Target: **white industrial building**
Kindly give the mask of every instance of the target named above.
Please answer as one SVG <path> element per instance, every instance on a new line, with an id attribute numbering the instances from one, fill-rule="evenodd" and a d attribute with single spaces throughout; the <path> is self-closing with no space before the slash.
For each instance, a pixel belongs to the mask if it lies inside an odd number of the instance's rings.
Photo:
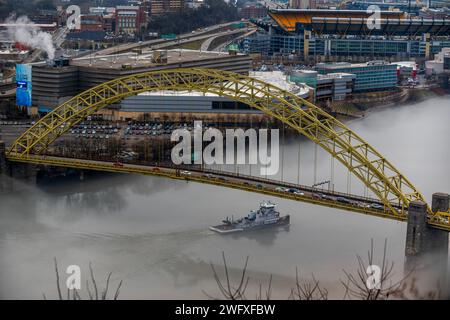
<path id="1" fill-rule="evenodd" d="M 258 113 L 259 111 L 251 108 L 243 103 L 235 101 L 225 97 L 221 97 L 215 94 L 192 91 L 191 92 L 185 91 L 176 92 L 172 91 L 157 91 L 153 92 L 146 92 L 135 96 L 129 97 L 123 100 L 120 108 L 122 112 L 166 112 L 189 113 Z M 250 72 L 250 76 L 271 84 L 295 94 L 305 99 L 309 98 L 310 88 L 305 85 L 300 84 L 298 85 L 286 79 L 286 76 L 280 71 L 274 71 L 270 72 Z"/>

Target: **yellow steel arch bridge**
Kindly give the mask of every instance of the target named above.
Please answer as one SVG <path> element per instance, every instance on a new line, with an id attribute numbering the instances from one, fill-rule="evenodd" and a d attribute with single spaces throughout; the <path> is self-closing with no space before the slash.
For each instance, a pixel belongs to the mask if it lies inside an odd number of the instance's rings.
<path id="1" fill-rule="evenodd" d="M 272 85 L 250 77 L 230 72 L 210 69 L 189 68 L 154 71 L 132 75 L 109 81 L 80 93 L 58 107 L 38 121 L 15 141 L 7 152 L 7 160 L 14 161 L 120 172 L 132 172 L 159 175 L 175 178 L 180 178 L 280 196 L 289 198 L 401 220 L 406 220 L 409 201 L 419 200 L 426 202 L 423 196 L 413 184 L 383 156 L 368 143 L 341 122 L 309 102 L 291 93 Z M 384 210 L 375 210 L 370 208 L 315 199 L 311 197 L 282 194 L 265 185 L 258 184 L 257 188 L 237 179 L 211 179 L 199 174 L 188 177 L 180 177 L 179 170 L 173 172 L 168 169 L 161 170 L 157 168 L 148 169 L 129 165 L 120 168 L 108 163 L 57 158 L 45 156 L 44 152 L 50 144 L 74 126 L 99 110 L 124 98 L 144 92 L 161 90 L 182 91 L 196 91 L 215 94 L 245 103 L 282 122 L 319 145 L 341 163 L 355 176 L 367 186 L 383 205 Z M 449 214 L 441 212 L 435 213 L 428 208 L 429 223 L 439 228 L 450 231 Z"/>

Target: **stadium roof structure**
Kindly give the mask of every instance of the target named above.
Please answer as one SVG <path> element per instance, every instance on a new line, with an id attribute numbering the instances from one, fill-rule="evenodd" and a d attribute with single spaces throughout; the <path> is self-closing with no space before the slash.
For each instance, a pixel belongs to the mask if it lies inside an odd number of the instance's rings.
<path id="1" fill-rule="evenodd" d="M 275 23 L 277 28 L 287 33 L 295 33 L 307 30 L 319 35 L 323 34 L 344 36 L 348 35 L 367 36 L 420 36 L 428 32 L 432 36 L 450 36 L 450 19 L 435 19 L 413 18 L 401 11 L 380 11 L 379 28 L 368 28 L 372 25 L 373 20 L 369 21 L 370 14 L 363 10 L 319 10 L 297 9 L 274 9 L 269 11 L 269 15 Z M 252 22 L 267 30 L 272 23 L 252 20 Z"/>
<path id="2" fill-rule="evenodd" d="M 271 9 L 268 13 L 271 18 L 283 29 L 288 32 L 295 32 L 297 23 L 306 24 L 311 24 L 313 17 L 332 18 L 368 18 L 372 15 L 364 10 L 335 10 L 313 9 L 314 10 L 306 9 Z M 406 17 L 406 13 L 399 11 L 380 11 L 381 18 L 393 18 L 400 19 Z"/>
<path id="3" fill-rule="evenodd" d="M 427 33 L 433 36 L 450 36 L 450 19 L 380 19 L 378 28 L 369 29 L 370 22 L 365 18 L 330 18 L 314 17 L 308 27 L 317 34 L 359 35 L 368 36 L 386 36 L 390 37 L 395 36 L 420 36 Z"/>

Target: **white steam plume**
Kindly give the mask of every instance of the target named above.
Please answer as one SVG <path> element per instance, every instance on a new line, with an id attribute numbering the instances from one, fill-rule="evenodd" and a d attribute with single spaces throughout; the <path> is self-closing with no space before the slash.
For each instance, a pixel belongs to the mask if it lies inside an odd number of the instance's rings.
<path id="1" fill-rule="evenodd" d="M 52 36 L 48 33 L 40 30 L 38 27 L 34 26 L 34 22 L 32 22 L 29 18 L 25 16 L 21 16 L 15 20 L 12 16 L 6 20 L 6 23 L 11 24 L 15 24 L 15 26 L 8 26 L 7 28 L 10 39 L 14 41 L 22 43 L 26 45 L 35 49 L 39 49 L 44 51 L 47 53 L 48 59 L 53 60 L 55 56 L 55 48 L 53 44 Z"/>

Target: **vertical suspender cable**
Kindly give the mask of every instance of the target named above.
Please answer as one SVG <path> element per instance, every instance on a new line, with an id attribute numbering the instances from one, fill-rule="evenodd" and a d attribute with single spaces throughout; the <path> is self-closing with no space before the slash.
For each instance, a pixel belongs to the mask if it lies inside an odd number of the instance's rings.
<path id="1" fill-rule="evenodd" d="M 317 144 L 314 144 L 314 180 L 313 184 L 315 185 L 317 182 Z"/>
<path id="2" fill-rule="evenodd" d="M 282 132 L 282 148 L 281 171 L 281 182 L 285 181 L 284 180 L 284 159 L 285 141 L 285 124 L 283 121 Z M 284 108 L 283 110 L 283 119 L 284 117 Z M 272 154 L 271 156 L 273 156 Z"/>
<path id="3" fill-rule="evenodd" d="M 331 156 L 331 166 L 330 183 L 330 187 L 331 191 L 334 191 L 334 158 L 335 157 Z"/>
<path id="4" fill-rule="evenodd" d="M 300 166 L 301 160 L 300 162 L 301 156 L 301 141 L 299 138 L 298 151 L 298 166 L 297 170 L 298 168 L 297 179 L 297 184 L 300 184 Z"/>

